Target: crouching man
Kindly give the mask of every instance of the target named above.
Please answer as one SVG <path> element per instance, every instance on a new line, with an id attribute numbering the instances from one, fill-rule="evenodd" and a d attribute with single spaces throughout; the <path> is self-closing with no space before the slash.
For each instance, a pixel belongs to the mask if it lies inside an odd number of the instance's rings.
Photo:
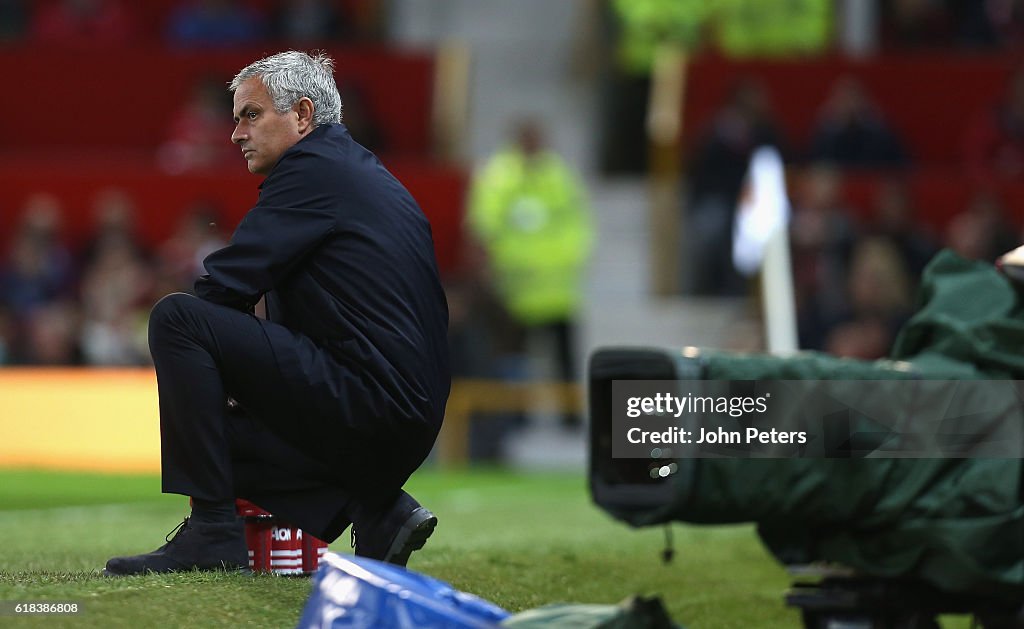
<path id="1" fill-rule="evenodd" d="M 440 428 L 450 385 L 446 335 L 448 311 L 437 270 L 429 224 L 409 193 L 372 154 L 354 141 L 342 123 L 342 107 L 330 57 L 284 51 L 245 67 L 231 82 L 235 128 L 231 138 L 254 174 L 265 175 L 256 204 L 239 224 L 228 245 L 205 258 L 205 274 L 195 282 L 195 295 L 171 294 L 156 304 L 150 318 L 149 341 L 158 379 L 163 491 L 192 497 L 192 511 L 165 545 L 150 553 L 108 560 L 105 573 L 112 575 L 249 567 L 242 522 L 235 514 L 235 497 L 246 499 L 328 542 L 352 525 L 356 554 L 405 566 L 411 552 L 422 547 L 438 519 L 401 488 L 428 455 Z M 266 319 L 254 316 L 254 306 L 264 298 Z"/>

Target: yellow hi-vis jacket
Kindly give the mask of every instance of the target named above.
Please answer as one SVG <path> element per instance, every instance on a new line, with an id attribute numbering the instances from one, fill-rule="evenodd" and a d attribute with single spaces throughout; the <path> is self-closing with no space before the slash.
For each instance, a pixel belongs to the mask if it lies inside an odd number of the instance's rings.
<path id="1" fill-rule="evenodd" d="M 703 37 L 711 36 L 725 55 L 737 57 L 766 56 L 772 57 L 820 54 L 827 51 L 831 41 L 833 26 L 833 0 L 613 0 L 612 5 L 620 25 L 617 52 L 620 65 L 626 72 L 637 75 L 649 75 L 659 46 L 669 44 L 687 51 L 697 49 Z"/>
<path id="2" fill-rule="evenodd" d="M 506 149 L 494 155 L 473 180 L 467 219 L 469 226 L 488 254 L 497 290 L 510 314 L 525 326 L 569 319 L 576 312 L 582 297 L 582 277 L 592 247 L 593 231 L 589 209 L 579 183 L 560 157 L 550 152 L 540 152 L 530 161 L 518 150 Z"/>
<path id="3" fill-rule="evenodd" d="M 619 63 L 626 72 L 637 75 L 650 74 L 658 47 L 663 44 L 673 44 L 687 50 L 695 48 L 699 43 L 703 26 L 715 8 L 715 2 L 708 0 L 613 0 L 613 6 L 621 25 L 617 50 Z"/>
<path id="4" fill-rule="evenodd" d="M 767 56 L 772 57 L 820 54 L 827 51 L 832 39 L 833 0 L 717 0 L 719 7 L 718 42 L 720 48 L 729 56 L 738 57 Z"/>

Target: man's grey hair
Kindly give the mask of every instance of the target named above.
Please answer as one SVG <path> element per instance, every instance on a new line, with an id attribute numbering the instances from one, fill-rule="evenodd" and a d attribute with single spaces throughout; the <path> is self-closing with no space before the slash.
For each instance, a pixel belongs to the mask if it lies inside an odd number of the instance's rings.
<path id="1" fill-rule="evenodd" d="M 314 52 L 312 56 L 303 52 L 285 51 L 259 60 L 242 69 L 230 82 L 229 89 L 233 94 L 244 81 L 255 77 L 260 79 L 268 91 L 278 113 L 286 112 L 303 97 L 309 97 L 314 107 L 313 123 L 316 125 L 341 122 L 342 116 L 341 98 L 333 75 L 334 61 L 324 53 Z"/>

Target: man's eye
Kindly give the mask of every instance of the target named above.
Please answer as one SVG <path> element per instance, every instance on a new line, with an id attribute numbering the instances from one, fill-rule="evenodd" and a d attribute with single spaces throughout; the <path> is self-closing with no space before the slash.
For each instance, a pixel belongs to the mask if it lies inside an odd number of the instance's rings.
<path id="1" fill-rule="evenodd" d="M 251 120 L 255 120 L 257 116 L 257 112 L 251 111 L 247 113 L 247 117 Z"/>

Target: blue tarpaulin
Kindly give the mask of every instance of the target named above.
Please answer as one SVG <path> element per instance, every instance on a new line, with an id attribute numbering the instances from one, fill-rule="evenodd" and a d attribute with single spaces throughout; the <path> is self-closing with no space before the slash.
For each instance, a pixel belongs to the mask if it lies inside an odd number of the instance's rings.
<path id="1" fill-rule="evenodd" d="M 492 629 L 509 616 L 508 612 L 474 595 L 458 591 L 442 581 L 385 563 L 365 558 L 328 553 L 321 560 L 319 569 L 314 578 L 313 589 L 298 625 L 299 629 Z"/>

